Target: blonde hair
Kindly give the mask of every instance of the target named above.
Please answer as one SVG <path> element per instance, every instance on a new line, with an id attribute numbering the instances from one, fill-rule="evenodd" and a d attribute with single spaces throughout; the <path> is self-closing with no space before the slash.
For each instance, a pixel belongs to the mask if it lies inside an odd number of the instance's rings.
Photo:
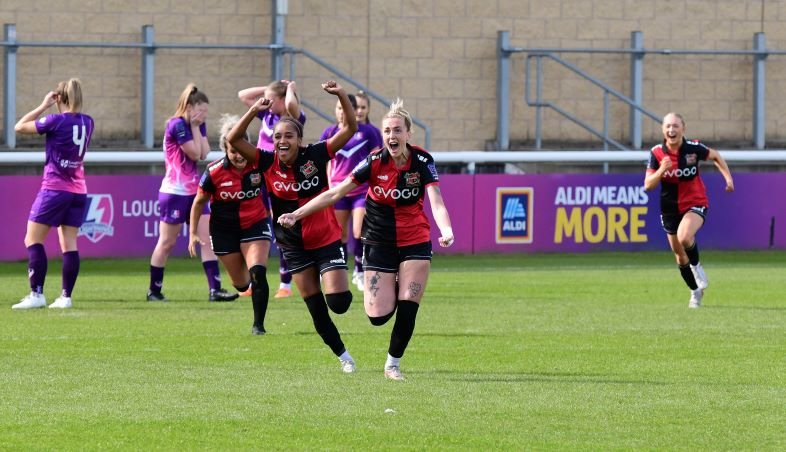
<path id="1" fill-rule="evenodd" d="M 82 94 L 81 81 L 77 78 L 72 78 L 68 80 L 59 82 L 56 89 L 56 92 L 61 103 L 69 107 L 69 111 L 73 112 L 77 112 L 81 111 L 82 105 Z"/>
<path id="2" fill-rule="evenodd" d="M 382 119 L 384 120 L 390 118 L 401 118 L 405 121 L 406 129 L 409 132 L 411 129 L 412 122 L 410 113 L 403 108 L 403 99 L 397 98 L 390 106 L 389 112 L 385 114 Z"/>
<path id="3" fill-rule="evenodd" d="M 238 115 L 223 113 L 219 121 L 219 146 L 222 151 L 227 152 L 227 142 L 226 137 L 236 124 L 240 121 L 240 117 Z M 244 134 L 244 139 L 247 141 L 251 141 L 247 130 Z"/>
<path id="4" fill-rule="evenodd" d="M 177 107 L 174 117 L 185 117 L 188 105 L 192 106 L 200 103 L 209 103 L 206 93 L 200 92 L 194 83 L 189 83 L 181 94 L 178 100 Z"/>
<path id="5" fill-rule="evenodd" d="M 685 127 L 686 123 L 684 118 L 680 113 L 674 112 L 670 112 L 665 115 L 664 116 L 662 120 L 662 124 L 665 124 L 666 120 L 667 117 L 671 115 L 675 116 L 677 118 L 681 121 L 683 127 Z"/>

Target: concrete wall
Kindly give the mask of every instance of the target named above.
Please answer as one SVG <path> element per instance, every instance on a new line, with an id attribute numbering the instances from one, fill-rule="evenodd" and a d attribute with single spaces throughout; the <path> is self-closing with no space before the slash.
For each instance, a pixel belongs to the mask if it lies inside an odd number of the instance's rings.
<path id="1" fill-rule="evenodd" d="M 643 31 L 645 48 L 702 49 L 751 49 L 754 33 L 765 32 L 769 49 L 786 50 L 786 0 L 367 0 L 289 0 L 285 41 L 296 47 L 306 48 L 386 97 L 402 97 L 409 110 L 432 127 L 432 150 L 481 150 L 487 141 L 495 139 L 496 36 L 499 30 L 509 30 L 513 47 L 628 48 L 632 30 Z M 0 4 L 0 23 L 16 23 L 19 40 L 108 41 L 139 42 L 143 24 L 154 24 L 157 42 L 244 43 L 270 43 L 271 2 L 248 0 L 3 0 Z M 644 105 L 659 114 L 674 110 L 685 113 L 689 135 L 713 143 L 750 143 L 752 139 L 752 56 L 680 56 L 650 55 L 645 58 Z M 57 81 L 75 75 L 84 81 L 86 110 L 97 119 L 96 146 L 136 141 L 139 135 L 141 51 L 135 50 L 42 48 L 24 47 L 18 51 L 17 115 L 31 110 Z M 267 83 L 270 76 L 270 53 L 260 50 L 159 50 L 156 69 L 155 120 L 157 142 L 182 88 L 192 80 L 211 97 L 210 130 L 215 132 L 219 112 L 243 113 L 235 95 L 238 88 Z M 601 128 L 602 93 L 553 65 L 546 65 L 546 97 Z M 771 55 L 767 67 L 767 139 L 769 143 L 786 142 L 786 102 L 781 94 L 786 86 L 786 56 Z M 566 55 L 568 60 L 627 94 L 630 59 L 623 55 Z M 519 56 L 512 63 L 511 140 L 534 140 L 534 111 L 523 102 L 523 57 Z M 300 94 L 331 113 L 335 99 L 319 91 L 319 83 L 331 75 L 301 58 L 295 59 Z M 588 142 L 594 138 L 571 123 L 547 112 L 543 138 L 551 142 Z M 627 137 L 627 108 L 612 103 L 612 137 L 624 141 Z M 310 113 L 305 139 L 315 140 L 327 123 Z M 645 122 L 645 147 L 659 138 L 659 126 Z M 372 118 L 378 121 L 385 109 L 381 104 L 372 105 Z M 423 140 L 422 131 L 417 130 L 413 142 Z"/>

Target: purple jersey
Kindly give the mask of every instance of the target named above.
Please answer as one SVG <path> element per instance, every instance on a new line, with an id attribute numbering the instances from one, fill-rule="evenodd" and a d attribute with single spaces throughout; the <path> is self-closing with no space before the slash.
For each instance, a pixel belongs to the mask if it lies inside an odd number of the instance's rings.
<path id="1" fill-rule="evenodd" d="M 256 147 L 265 151 L 271 152 L 275 150 L 274 146 L 273 137 L 275 125 L 279 122 L 281 116 L 273 113 L 268 109 L 264 110 L 264 111 L 257 113 L 257 116 L 262 122 Z M 301 124 L 305 126 L 306 117 L 303 111 L 301 111 L 298 119 Z"/>
<path id="2" fill-rule="evenodd" d="M 371 151 L 380 148 L 382 144 L 379 138 L 374 126 L 367 124 L 358 124 L 358 131 L 354 134 L 343 148 L 337 151 L 331 162 L 330 181 L 330 185 L 334 186 L 339 184 L 351 174 L 353 169 L 369 155 Z M 338 125 L 332 125 L 324 130 L 320 139 L 325 140 L 335 135 L 339 129 Z M 355 196 L 361 194 L 365 194 L 368 188 L 368 184 L 364 184 L 349 192 L 346 196 Z"/>
<path id="3" fill-rule="evenodd" d="M 94 121 L 90 116 L 80 113 L 63 113 L 48 115 L 39 119 L 35 123 L 36 129 L 39 134 L 46 134 L 46 161 L 41 189 L 57 190 L 83 194 L 87 192 L 85 183 L 83 163 L 84 155 L 88 148 L 94 128 Z"/>
<path id="4" fill-rule="evenodd" d="M 160 192 L 184 196 L 195 195 L 198 187 L 199 177 L 197 161 L 191 160 L 182 149 L 182 145 L 194 139 L 190 125 L 183 117 L 174 117 L 167 122 L 163 142 L 163 148 L 165 155 L 165 175 L 161 185 Z M 207 136 L 206 124 L 202 123 L 200 127 L 201 137 Z"/>

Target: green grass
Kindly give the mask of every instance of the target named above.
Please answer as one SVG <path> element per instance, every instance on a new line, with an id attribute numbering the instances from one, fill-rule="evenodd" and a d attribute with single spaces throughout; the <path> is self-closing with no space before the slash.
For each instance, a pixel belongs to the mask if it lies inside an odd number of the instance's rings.
<path id="1" fill-rule="evenodd" d="M 251 308 L 248 299 L 226 304 L 208 303 L 202 267 L 194 260 L 172 259 L 167 268 L 165 291 L 171 303 L 142 302 L 147 286 L 147 260 L 83 261 L 71 311 L 12 311 L 9 307 L 28 291 L 25 263 L 0 264 L 0 297 L 6 304 L 0 311 L 0 449 L 7 450 L 183 450 L 391 450 L 395 449 L 554 450 L 676 449 L 689 450 L 783 450 L 786 446 L 786 303 L 786 252 L 703 252 L 703 260 L 711 282 L 701 310 L 687 309 L 689 294 L 668 252 L 631 254 L 535 255 L 436 257 L 414 336 L 401 365 L 407 381 L 387 382 L 381 374 L 392 323 L 376 329 L 366 321 L 359 293 L 348 314 L 334 318 L 359 367 L 356 375 L 342 375 L 337 360 L 314 332 L 302 300 L 271 300 L 265 337 L 250 336 Z M 49 302 L 58 294 L 60 263 L 52 261 L 46 293 Z M 268 280 L 278 280 L 273 267 Z"/>

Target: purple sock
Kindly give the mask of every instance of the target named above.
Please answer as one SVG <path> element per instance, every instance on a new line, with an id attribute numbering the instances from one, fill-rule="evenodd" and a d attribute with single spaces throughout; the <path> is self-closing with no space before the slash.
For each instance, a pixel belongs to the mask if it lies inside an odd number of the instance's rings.
<path id="1" fill-rule="evenodd" d="M 78 251 L 71 251 L 63 253 L 62 282 L 62 296 L 66 297 L 70 297 L 76 282 L 80 267 L 80 259 Z"/>
<path id="2" fill-rule="evenodd" d="M 43 293 L 43 288 L 45 281 L 48 265 L 46 253 L 43 244 L 33 244 L 27 248 L 29 256 L 28 270 L 28 274 L 31 291 L 39 294 Z"/>
<path id="3" fill-rule="evenodd" d="M 288 267 L 284 259 L 282 254 L 280 252 L 279 257 L 279 261 L 280 265 L 279 270 L 280 278 L 280 282 L 286 284 L 291 284 L 292 280 L 292 274 L 288 271 Z"/>
<path id="4" fill-rule="evenodd" d="M 217 290 L 221 289 L 221 281 L 220 272 L 217 260 L 212 260 L 210 261 L 204 261 L 202 264 L 208 281 L 209 289 L 212 290 Z"/>
<path id="5" fill-rule="evenodd" d="M 356 272 L 361 273 L 363 272 L 363 268 L 362 259 L 363 251 L 362 242 L 360 239 L 353 236 L 350 240 L 352 241 L 354 258 L 354 263 Z"/>
<path id="6" fill-rule="evenodd" d="M 150 280 L 149 291 L 152 293 L 161 293 L 162 288 L 163 284 L 164 274 L 164 267 L 158 267 L 151 265 L 150 268 Z"/>

